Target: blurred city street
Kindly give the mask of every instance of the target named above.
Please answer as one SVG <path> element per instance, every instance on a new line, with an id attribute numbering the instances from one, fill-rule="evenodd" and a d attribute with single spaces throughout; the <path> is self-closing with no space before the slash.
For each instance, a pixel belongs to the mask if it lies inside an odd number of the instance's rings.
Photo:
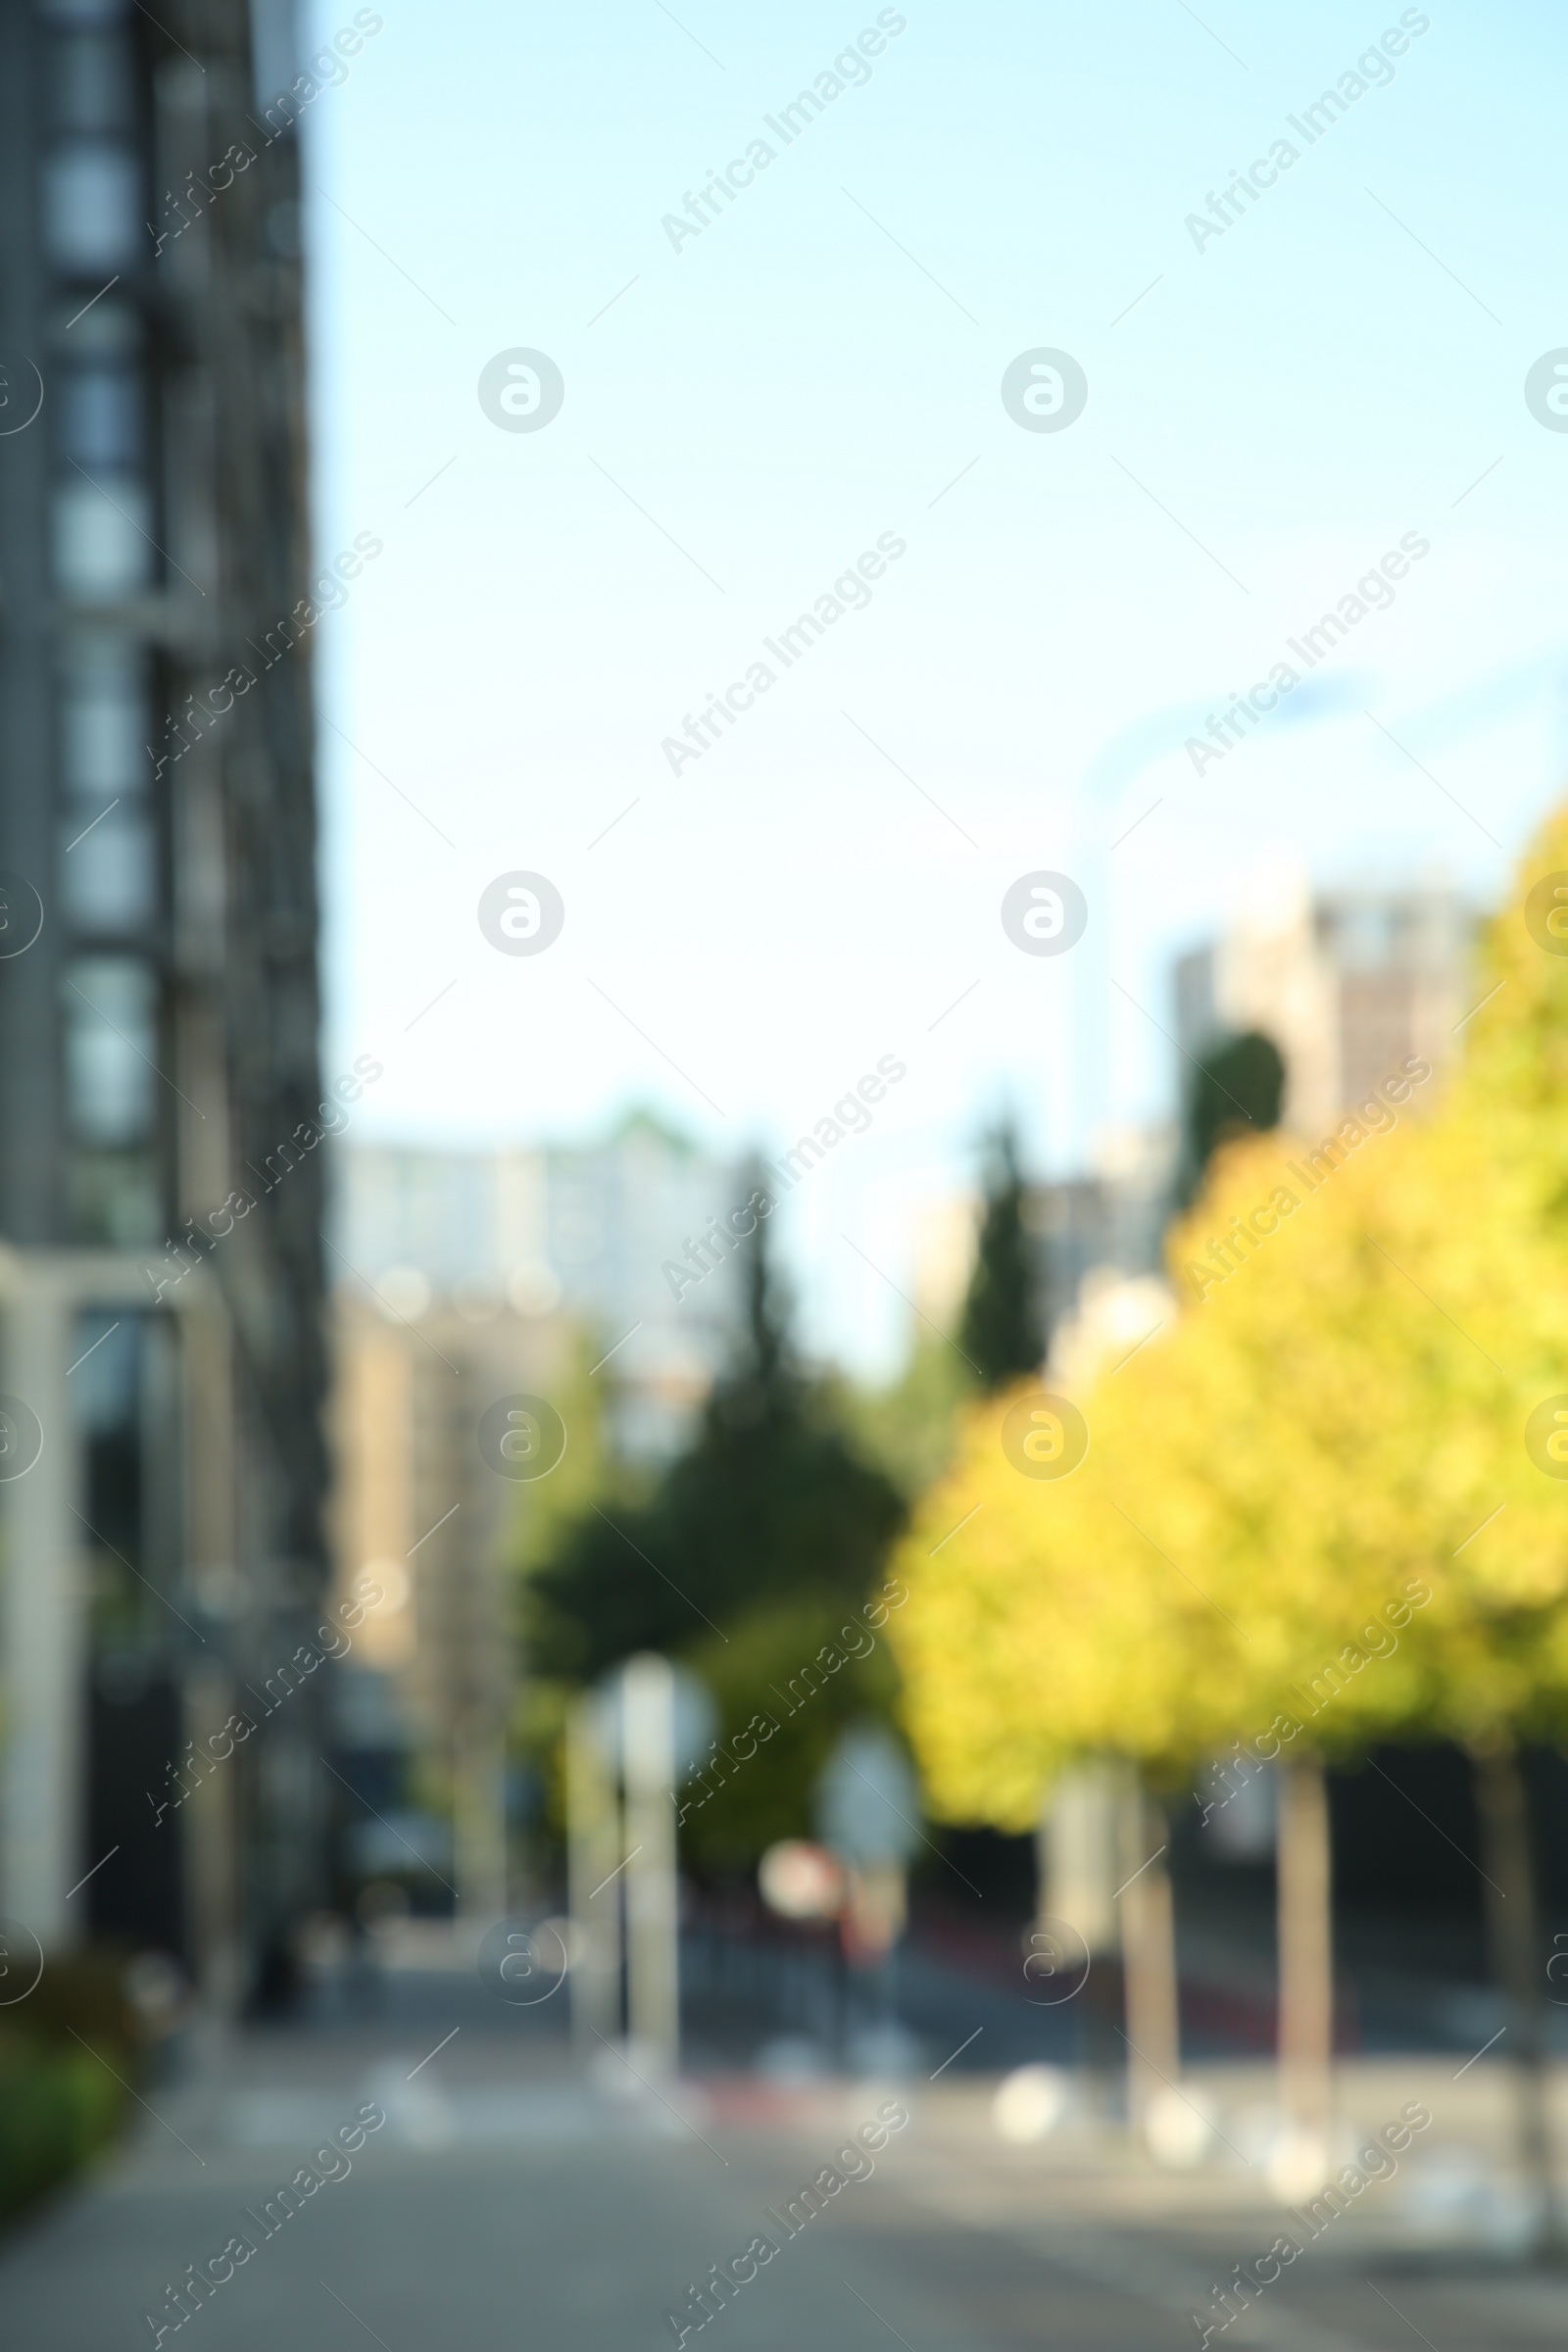
<path id="1" fill-rule="evenodd" d="M 394 2352 L 445 2345 L 623 2352 L 676 2342 L 669 2319 L 709 2272 L 763 2234 L 778 2250 L 710 2324 L 740 2351 L 811 2344 L 845 2352 L 897 2339 L 917 2352 L 1036 2346 L 1126 2352 L 1197 2343 L 1231 2271 L 1274 2242 L 1283 2218 L 1246 2150 L 1269 2111 L 1263 2067 L 1198 2067 L 1188 2080 L 1234 2144 L 1182 2171 L 1131 2155 L 1122 2128 L 1076 2105 L 1035 2145 L 1006 2145 L 992 2123 L 995 2074 L 920 2066 L 912 2078 L 797 2080 L 701 2069 L 660 2089 L 607 2049 L 585 2078 L 570 2064 L 560 2004 L 510 2014 L 487 1997 L 454 1950 L 446 1966 L 390 1969 L 377 2015 L 346 2016 L 338 1988 L 318 1989 L 306 2023 L 240 2034 L 184 2056 L 176 2079 L 147 2089 L 149 2112 L 89 2182 L 14 2238 L 0 2264 L 7 2345 L 19 2352 L 101 2352 L 174 2332 L 166 2291 L 241 2232 L 257 2249 L 187 2322 L 212 2352 L 291 2345 L 315 2352 L 373 2339 Z M 1371 2185 L 1222 2336 L 1288 2352 L 1354 2352 L 1423 2340 L 1441 2352 L 1559 2346 L 1568 2321 L 1568 2281 L 1509 2260 L 1510 2212 L 1496 2163 L 1505 2135 L 1506 2070 L 1420 2058 L 1346 2066 L 1338 2085 L 1346 2149 L 1416 2099 L 1435 2119 L 1397 2173 Z M 387 2121 L 286 2220 L 270 2200 L 338 2129 L 368 2106 Z M 872 2162 L 812 2213 L 798 2194 L 888 2102 L 909 2116 Z"/>
<path id="2" fill-rule="evenodd" d="M 1563 2351 L 1568 2319 L 1568 618 L 1559 174 L 1568 10 L 1139 0 L 1114 14 L 1015 0 L 515 6 L 515 0 L 0 0 L 0 2352 L 747 2352 Z"/>

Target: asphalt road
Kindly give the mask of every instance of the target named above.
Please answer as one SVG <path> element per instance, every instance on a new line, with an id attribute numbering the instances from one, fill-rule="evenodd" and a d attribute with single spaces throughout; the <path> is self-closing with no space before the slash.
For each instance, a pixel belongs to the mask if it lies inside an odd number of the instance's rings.
<path id="1" fill-rule="evenodd" d="M 589 2082 L 571 2068 L 556 2019 L 514 2019 L 482 2002 L 470 1978 L 405 1981 L 379 2017 L 325 2016 L 310 2028 L 252 2034 L 193 2056 L 181 2079 L 152 2085 L 135 2134 L 93 2180 L 9 2239 L 0 2257 L 0 2340 L 9 2352 L 104 2352 L 160 2342 L 222 2352 L 332 2352 L 376 2341 L 387 2352 L 639 2352 L 678 2341 L 667 2316 L 709 2273 L 764 2237 L 777 2248 L 728 2303 L 685 2340 L 743 2352 L 1152 2352 L 1199 2343 L 1194 2307 L 1212 2311 L 1211 2284 L 1267 2244 L 1277 2222 L 1247 2171 L 1170 2177 L 1139 2163 L 1099 2124 L 1026 2150 L 997 2140 L 984 2081 L 823 2082 L 788 2087 L 735 2075 L 649 2088 L 608 2051 Z M 1280 2352 L 1403 2352 L 1423 2338 L 1435 2352 L 1559 2346 L 1568 2330 L 1568 2289 L 1441 2229 L 1415 2243 L 1392 2190 L 1380 2190 L 1294 2267 L 1213 2344 L 1273 2345 Z M 840 2153 L 891 2099 L 908 2111 L 863 2178 L 847 2180 L 807 2219 L 797 2193 L 826 2168 L 862 2170 Z M 182 2319 L 170 2295 L 193 2270 L 236 2268 Z M 356 2144 L 368 2111 L 386 2118 Z M 297 2210 L 276 2193 L 295 2181 Z"/>

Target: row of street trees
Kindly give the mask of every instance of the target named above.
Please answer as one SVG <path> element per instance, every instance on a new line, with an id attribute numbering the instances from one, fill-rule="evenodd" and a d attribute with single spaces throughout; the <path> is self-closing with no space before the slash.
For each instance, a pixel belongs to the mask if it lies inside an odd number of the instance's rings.
<path id="1" fill-rule="evenodd" d="M 971 1408 L 953 1466 L 923 1499 L 896 1562 L 912 1594 L 893 1631 L 906 1686 L 906 1721 L 939 1815 L 1027 1828 L 1058 1776 L 1086 1759 L 1115 1758 L 1157 1794 L 1183 1787 L 1214 1757 L 1231 1757 L 1231 1780 L 1269 1761 L 1281 1771 L 1281 2042 L 1287 2101 L 1307 2145 L 1326 2132 L 1331 2021 L 1328 1836 L 1323 1768 L 1387 1740 L 1453 1740 L 1473 1757 L 1486 1846 L 1481 1858 L 1522 2088 L 1523 2144 L 1546 2232 L 1553 2231 L 1540 2063 L 1541 1990 L 1519 1747 L 1568 1731 L 1568 941 L 1551 928 L 1555 877 L 1568 868 L 1568 811 L 1558 812 L 1527 859 L 1517 900 L 1489 928 L 1460 1067 L 1440 1098 L 1409 1064 L 1347 1116 L 1327 1149 L 1270 1134 L 1222 1144 L 1169 1246 L 1179 1309 L 1171 1325 L 1076 1399 L 1091 1433 L 1087 1457 L 1020 1444 L 1028 1391 L 1011 1389 Z M 1135 1900 L 1158 1918 L 1157 1864 Z M 1149 2066 L 1174 2072 L 1171 2050 L 1149 2049 Z"/>

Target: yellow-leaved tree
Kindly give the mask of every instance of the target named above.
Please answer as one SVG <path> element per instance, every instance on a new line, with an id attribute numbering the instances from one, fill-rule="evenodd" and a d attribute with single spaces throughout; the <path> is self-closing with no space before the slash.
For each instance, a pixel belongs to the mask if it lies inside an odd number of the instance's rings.
<path id="1" fill-rule="evenodd" d="M 912 1596 L 898 1626 L 909 1727 L 939 1811 L 1022 1827 L 1065 1762 L 1107 1751 L 1170 1774 L 1229 1745 L 1236 1774 L 1269 1761 L 1281 1766 L 1281 2053 L 1305 2167 L 1326 2128 L 1332 1973 L 1324 1758 L 1357 1753 L 1382 1737 L 1450 1737 L 1476 1758 L 1494 1917 L 1524 2062 L 1525 2153 L 1551 2228 L 1544 2131 L 1528 2011 L 1539 2003 L 1517 1743 L 1568 1724 L 1568 941 L 1552 929 L 1559 872 L 1568 931 L 1568 815 L 1557 816 L 1529 856 L 1516 899 L 1490 929 L 1461 1068 L 1443 1094 L 1411 1056 L 1317 1142 L 1263 1137 L 1224 1152 L 1170 1249 L 1178 1322 L 1084 1397 L 1089 1456 L 1065 1478 L 1024 1476 L 1003 1435 L 1016 1396 L 974 1412 L 953 1470 L 922 1505 L 900 1561 Z"/>

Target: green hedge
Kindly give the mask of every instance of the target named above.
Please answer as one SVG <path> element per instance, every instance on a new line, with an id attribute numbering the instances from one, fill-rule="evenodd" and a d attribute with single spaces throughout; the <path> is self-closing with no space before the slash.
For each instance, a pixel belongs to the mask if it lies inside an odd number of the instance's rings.
<path id="1" fill-rule="evenodd" d="M 0 2223 L 5 2221 L 82 2168 L 113 2134 L 125 2097 L 111 2074 L 85 2051 L 62 2052 L 37 2043 L 30 2047 L 21 2041 L 0 2048 Z"/>
<path id="2" fill-rule="evenodd" d="M 136 2021 L 122 1990 L 123 1960 L 111 1954 L 50 1961 L 35 1991 L 24 2001 L 0 2010 L 0 2225 L 76 2174 L 112 2139 L 127 2101 L 120 2077 L 133 2082 L 141 2062 Z"/>

